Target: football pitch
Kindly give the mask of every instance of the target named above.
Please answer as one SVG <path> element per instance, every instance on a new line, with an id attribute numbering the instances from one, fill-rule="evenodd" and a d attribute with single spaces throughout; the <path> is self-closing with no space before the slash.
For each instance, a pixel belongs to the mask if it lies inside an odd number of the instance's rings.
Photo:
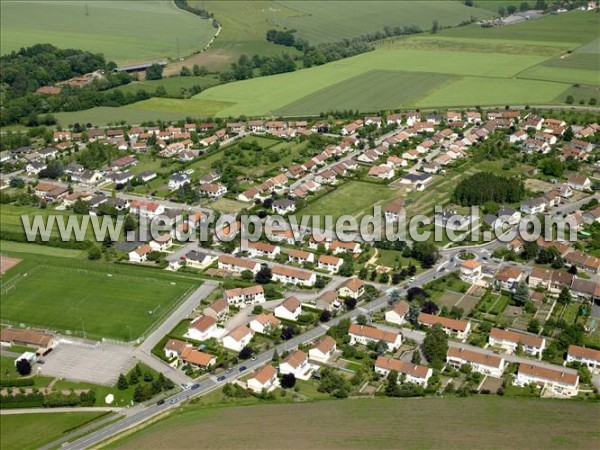
<path id="1" fill-rule="evenodd" d="M 68 335 L 83 336 L 95 339 L 108 338 L 128 341 L 137 339 L 166 316 L 174 307 L 197 287 L 200 283 L 192 278 L 146 268 L 11 252 L 9 256 L 18 257 L 24 260 L 5 274 L 2 279 L 0 320 L 18 326 L 24 325 L 54 330 Z"/>

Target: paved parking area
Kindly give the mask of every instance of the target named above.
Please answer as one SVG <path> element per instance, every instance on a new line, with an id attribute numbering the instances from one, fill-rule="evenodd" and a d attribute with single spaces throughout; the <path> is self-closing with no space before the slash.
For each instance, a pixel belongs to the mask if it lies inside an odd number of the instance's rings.
<path id="1" fill-rule="evenodd" d="M 82 345 L 66 343 L 60 343 L 54 350 L 43 358 L 44 364 L 39 366 L 43 375 L 57 377 L 72 380 L 104 385 L 111 385 L 115 384 L 120 373 L 127 373 L 136 362 L 134 358 L 134 348 L 105 343 L 99 343 L 95 346 L 91 345 Z"/>

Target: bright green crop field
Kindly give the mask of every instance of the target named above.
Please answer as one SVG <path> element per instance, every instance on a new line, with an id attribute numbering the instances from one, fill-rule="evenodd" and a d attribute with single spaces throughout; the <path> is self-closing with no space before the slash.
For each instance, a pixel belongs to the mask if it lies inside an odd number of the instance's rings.
<path id="1" fill-rule="evenodd" d="M 153 325 L 163 319 L 175 305 L 200 284 L 197 280 L 189 277 L 146 268 L 26 253 L 3 251 L 6 255 L 23 260 L 3 275 L 1 288 L 2 304 L 0 319 L 15 324 L 22 324 L 81 335 L 84 328 L 87 337 L 96 338 L 104 337 L 125 340 L 134 339 L 140 336 Z"/>
<path id="2" fill-rule="evenodd" d="M 156 1 L 138 0 L 98 1 L 62 1 L 46 0 L 40 1 L 2 0 L 1 25 L 2 29 L 1 44 L 3 54 L 20 48 L 38 43 L 50 43 L 60 48 L 76 48 L 104 54 L 106 58 L 121 64 L 146 61 L 170 57 L 175 58 L 179 54 L 183 56 L 200 50 L 206 46 L 216 32 L 210 21 L 198 17 L 175 7 L 173 2 L 165 0 Z"/>

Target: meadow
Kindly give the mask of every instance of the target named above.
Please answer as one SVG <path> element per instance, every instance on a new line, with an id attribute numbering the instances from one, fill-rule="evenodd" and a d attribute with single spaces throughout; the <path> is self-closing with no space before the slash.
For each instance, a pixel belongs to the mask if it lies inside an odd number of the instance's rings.
<path id="1" fill-rule="evenodd" d="M 597 427 L 598 415 L 597 403 L 483 396 L 467 398 L 449 398 L 391 399 L 385 398 L 326 401 L 298 404 L 269 404 L 227 407 L 187 406 L 179 413 L 165 418 L 110 445 L 110 448 L 193 448 L 200 438 L 214 448 L 252 448 L 265 447 L 264 423 L 278 432 L 270 434 L 267 447 L 272 448 L 284 448 L 302 436 L 302 446 L 306 448 L 444 448 L 542 448 L 546 449 L 595 448 L 599 434 Z M 423 432 L 435 417 L 444 419 L 436 421 L 435 432 Z M 232 433 L 231 424 L 243 425 L 244 433 Z M 315 420 L 316 416 L 327 420 Z"/>
<path id="2" fill-rule="evenodd" d="M 352 181 L 342 185 L 333 191 L 318 198 L 296 214 L 305 216 L 312 215 L 322 216 L 331 215 L 334 221 L 342 215 L 351 215 L 358 218 L 360 216 L 366 214 L 372 214 L 374 205 L 382 205 L 393 199 L 395 191 L 385 186 L 369 183 Z"/>
<path id="3" fill-rule="evenodd" d="M 150 93 L 154 93 L 158 87 L 163 87 L 168 97 L 183 97 L 187 95 L 187 91 L 194 86 L 198 86 L 203 90 L 213 86 L 219 84 L 219 80 L 214 76 L 188 76 L 184 77 L 179 76 L 175 77 L 169 77 L 158 80 L 148 80 L 134 81 L 129 84 L 110 89 L 113 91 L 119 90 L 124 93 L 129 93 L 136 94 L 140 89 Z"/>
<path id="4" fill-rule="evenodd" d="M 2 279 L 2 306 L 0 318 L 6 322 L 46 328 L 69 334 L 86 335 L 91 338 L 112 338 L 124 340 L 136 339 L 168 314 L 173 307 L 198 286 L 199 282 L 190 276 L 183 276 L 146 268 L 27 253 L 3 251 L 6 255 L 21 258 L 22 262 L 7 272 Z"/>
<path id="5" fill-rule="evenodd" d="M 18 414 L 14 415 L 0 415 L 0 427 L 2 430 L 2 437 L 1 450 L 23 450 L 36 449 L 55 440 L 60 438 L 66 433 L 91 422 L 105 415 L 107 413 L 99 412 L 71 412 L 65 413 Z"/>
<path id="6" fill-rule="evenodd" d="M 108 60 L 112 60 L 122 65 L 130 63 L 177 57 L 178 53 L 182 56 L 202 49 L 211 39 L 216 31 L 210 21 L 180 10 L 170 1 L 127 0 L 96 2 L 74 1 L 36 1 L 10 0 L 2 2 L 2 15 L 1 19 L 2 35 L 1 41 L 3 54 L 42 42 L 52 44 L 60 48 L 77 48 L 97 53 L 103 53 Z"/>

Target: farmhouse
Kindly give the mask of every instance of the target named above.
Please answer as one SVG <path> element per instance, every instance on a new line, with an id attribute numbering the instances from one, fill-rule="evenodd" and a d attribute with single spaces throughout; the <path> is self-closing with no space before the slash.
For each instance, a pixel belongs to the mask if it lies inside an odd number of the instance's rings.
<path id="1" fill-rule="evenodd" d="M 469 350 L 464 348 L 450 347 L 448 350 L 446 360 L 447 364 L 457 369 L 466 364 L 470 365 L 473 370 L 482 374 L 497 377 L 501 377 L 505 368 L 505 360 L 498 356 L 478 351 Z"/>
<path id="2" fill-rule="evenodd" d="M 492 328 L 489 334 L 489 344 L 493 347 L 499 347 L 513 353 L 519 344 L 521 344 L 525 353 L 535 356 L 540 356 L 545 348 L 546 343 L 545 339 L 534 335 L 514 332 L 497 328 Z"/>
<path id="3" fill-rule="evenodd" d="M 249 270 L 255 274 L 259 272 L 260 268 L 260 263 L 252 260 L 240 258 L 228 255 L 220 255 L 218 258 L 218 268 L 224 270 L 230 271 L 236 273 L 240 273 Z"/>
<path id="4" fill-rule="evenodd" d="M 570 397 L 578 395 L 579 385 L 579 377 L 576 373 L 568 372 L 565 369 L 556 367 L 556 369 L 527 363 L 520 363 L 518 373 L 514 383 L 518 386 L 526 386 L 533 383 L 544 391 L 551 395 L 565 396 Z"/>
<path id="5" fill-rule="evenodd" d="M 377 342 L 382 341 L 386 343 L 388 351 L 392 351 L 397 348 L 402 344 L 402 336 L 398 333 L 383 330 L 373 327 L 365 325 L 353 324 L 349 327 L 350 343 L 351 345 L 358 343 L 365 345 L 371 342 Z"/>
<path id="6" fill-rule="evenodd" d="M 428 367 L 379 355 L 375 363 L 375 372 L 383 376 L 387 376 L 392 370 L 397 372 L 400 375 L 405 375 L 405 382 L 417 384 L 426 387 L 428 380 L 433 374 L 432 369 Z"/>
<path id="7" fill-rule="evenodd" d="M 275 389 L 279 386 L 279 381 L 277 375 L 277 370 L 272 365 L 268 364 L 256 370 L 246 382 L 247 389 L 248 389 L 255 393 L 269 392 Z"/>
<path id="8" fill-rule="evenodd" d="M 460 339 L 466 339 L 470 332 L 471 327 L 470 322 L 462 320 L 453 319 L 424 313 L 420 313 L 418 317 L 418 323 L 427 327 L 430 327 L 437 324 L 441 325 L 444 331 L 449 335 L 454 334 Z"/>
<path id="9" fill-rule="evenodd" d="M 600 373 L 600 352 L 599 350 L 582 347 L 574 345 L 570 345 L 568 349 L 566 362 L 569 363 L 576 362 L 585 365 L 589 368 L 592 373 Z"/>
<path id="10" fill-rule="evenodd" d="M 275 316 L 283 319 L 292 321 L 296 321 L 302 312 L 301 303 L 299 299 L 293 296 L 292 296 L 285 299 L 282 303 L 275 307 L 274 312 Z"/>
<path id="11" fill-rule="evenodd" d="M 243 325 L 236 328 L 223 338 L 222 345 L 227 349 L 239 352 L 250 343 L 251 340 L 254 335 L 254 331 L 247 327 Z"/>
<path id="12" fill-rule="evenodd" d="M 276 266 L 272 268 L 272 276 L 274 281 L 278 281 L 285 284 L 304 285 L 302 286 L 312 287 L 315 283 L 316 279 L 316 275 L 312 272 L 294 268 L 282 266 Z"/>
<path id="13" fill-rule="evenodd" d="M 391 309 L 385 313 L 385 321 L 399 325 L 404 325 L 406 316 L 408 314 L 409 308 L 408 303 L 404 301 L 400 301 L 394 305 L 392 309 Z"/>
<path id="14" fill-rule="evenodd" d="M 316 361 L 323 362 L 327 362 L 334 354 L 336 350 L 336 341 L 332 337 L 328 336 L 323 336 L 309 351 L 309 358 Z"/>
<path id="15" fill-rule="evenodd" d="M 279 366 L 279 371 L 281 375 L 289 374 L 293 374 L 297 379 L 306 380 L 310 378 L 313 368 L 309 363 L 307 354 L 300 350 L 295 350 L 284 359 Z"/>
<path id="16" fill-rule="evenodd" d="M 224 293 L 224 298 L 229 305 L 237 305 L 242 304 L 247 305 L 251 305 L 265 302 L 264 289 L 262 285 L 255 285 L 255 286 L 244 288 L 237 288 L 226 290 Z"/>
<path id="17" fill-rule="evenodd" d="M 254 318 L 250 321 L 249 326 L 253 331 L 263 334 L 267 334 L 271 331 L 280 327 L 282 322 L 272 314 L 261 313 Z"/>
<path id="18" fill-rule="evenodd" d="M 192 321 L 189 326 L 185 337 L 199 341 L 204 341 L 213 337 L 216 337 L 217 333 L 217 326 L 216 321 L 213 317 L 202 315 Z"/>

